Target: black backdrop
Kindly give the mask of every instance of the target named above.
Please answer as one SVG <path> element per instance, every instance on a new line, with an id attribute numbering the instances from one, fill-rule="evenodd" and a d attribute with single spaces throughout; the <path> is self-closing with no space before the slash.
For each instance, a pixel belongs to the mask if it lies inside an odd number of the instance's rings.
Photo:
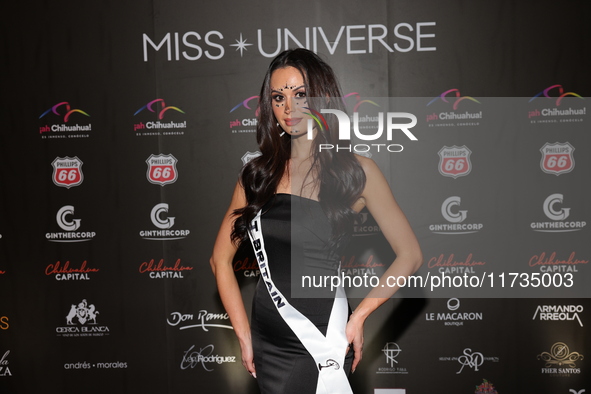
<path id="1" fill-rule="evenodd" d="M 583 285 L 590 255 L 588 227 L 582 224 L 573 232 L 553 233 L 534 231 L 531 222 L 584 222 L 590 219 L 587 103 L 590 90 L 589 12 L 585 2 L 335 1 L 289 3 L 220 1 L 211 3 L 180 0 L 78 3 L 69 1 L 8 4 L 4 9 L 2 26 L 2 104 L 0 218 L 0 392 L 257 393 L 256 384 L 240 364 L 239 348 L 216 291 L 208 260 L 218 226 L 227 206 L 244 155 L 257 150 L 253 131 L 255 100 L 272 52 L 301 45 L 314 49 L 334 67 L 346 92 L 366 97 L 414 97 L 418 142 L 404 141 L 403 153 L 375 155 L 420 239 L 426 262 L 420 272 L 441 273 L 437 260 L 485 262 L 473 267 L 475 273 L 495 272 L 573 272 Z M 351 379 L 355 392 L 408 393 L 470 393 L 486 379 L 501 393 L 582 393 L 589 389 L 589 298 L 562 298 L 565 288 L 552 292 L 520 293 L 518 299 L 501 289 L 485 294 L 446 293 L 426 298 L 411 297 L 390 301 L 367 321 L 364 360 Z M 392 257 L 380 252 L 381 236 L 366 217 L 345 258 L 356 276 L 377 271 Z M 459 197 L 471 223 L 484 224 L 480 232 L 460 235 L 438 234 L 430 225 L 446 223 L 440 207 L 449 196 Z M 438 152 L 445 146 L 470 148 L 470 172 L 453 177 L 442 169 Z M 444 121 L 440 114 L 456 111 L 441 100 L 426 105 L 435 97 L 451 89 L 480 102 L 464 101 L 456 112 L 482 113 L 478 122 Z M 239 253 L 235 268 L 247 301 L 257 279 L 256 266 L 246 250 Z M 559 170 L 545 162 L 540 152 L 545 143 L 574 147 Z M 543 204 L 553 194 L 561 195 L 554 208 L 569 207 L 569 220 L 544 215 Z M 551 115 L 570 106 L 576 113 Z M 557 95 L 575 92 L 560 104 Z M 546 97 L 532 98 L 549 87 Z M 426 121 L 429 114 L 439 114 L 439 119 Z"/>

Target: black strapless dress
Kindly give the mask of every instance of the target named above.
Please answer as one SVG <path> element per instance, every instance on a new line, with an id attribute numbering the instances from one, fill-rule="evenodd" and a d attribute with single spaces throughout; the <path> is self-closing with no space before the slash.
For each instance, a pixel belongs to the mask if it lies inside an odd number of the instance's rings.
<path id="1" fill-rule="evenodd" d="M 316 393 L 319 372 L 323 367 L 311 355 L 290 326 L 278 311 L 277 303 L 286 301 L 304 316 L 325 336 L 335 300 L 335 292 L 328 287 L 305 289 L 306 298 L 302 298 L 302 289 L 293 288 L 296 292 L 292 298 L 292 277 L 299 278 L 303 275 L 315 275 L 319 277 L 338 274 L 339 264 L 339 251 L 329 252 L 327 245 L 331 231 L 330 224 L 318 201 L 288 194 L 278 194 L 263 207 L 260 216 L 261 235 L 264 240 L 267 264 L 272 273 L 272 282 L 284 298 L 280 301 L 276 298 L 272 298 L 267 288 L 269 284 L 265 279 L 265 266 L 261 262 L 262 258 L 258 256 L 262 274 L 255 291 L 252 312 L 252 332 L 255 368 L 261 393 L 284 394 L 299 394 Z M 340 365 L 348 377 L 351 367 L 353 355 L 352 349 L 345 359 L 344 365 Z"/>

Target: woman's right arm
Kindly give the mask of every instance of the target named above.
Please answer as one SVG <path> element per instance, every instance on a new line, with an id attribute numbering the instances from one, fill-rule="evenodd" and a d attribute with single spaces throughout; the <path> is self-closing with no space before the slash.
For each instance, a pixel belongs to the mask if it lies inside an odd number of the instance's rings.
<path id="1" fill-rule="evenodd" d="M 242 362 L 244 366 L 250 374 L 256 377 L 253 355 L 251 334 L 250 327 L 240 289 L 237 282 L 232 263 L 237 247 L 231 239 L 231 235 L 234 221 L 233 213 L 235 209 L 243 208 L 247 204 L 243 188 L 238 181 L 235 188 L 230 206 L 225 215 L 216 239 L 212 255 L 210 259 L 211 268 L 215 276 L 218 290 L 224 307 L 230 318 L 231 323 L 238 338 L 240 344 L 242 356 Z"/>

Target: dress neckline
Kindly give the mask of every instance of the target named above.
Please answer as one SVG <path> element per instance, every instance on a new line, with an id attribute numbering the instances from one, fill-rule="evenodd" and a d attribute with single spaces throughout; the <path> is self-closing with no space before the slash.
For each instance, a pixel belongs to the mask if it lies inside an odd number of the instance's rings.
<path id="1" fill-rule="evenodd" d="M 319 200 L 317 200 L 309 198 L 294 194 L 288 193 L 275 193 L 276 196 L 281 195 L 289 196 L 294 197 L 299 197 L 299 198 L 311 201 L 318 203 L 320 203 Z"/>

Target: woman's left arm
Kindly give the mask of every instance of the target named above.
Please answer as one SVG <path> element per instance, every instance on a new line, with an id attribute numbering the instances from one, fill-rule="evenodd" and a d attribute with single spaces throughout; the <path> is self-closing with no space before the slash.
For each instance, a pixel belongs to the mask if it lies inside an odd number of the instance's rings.
<path id="1" fill-rule="evenodd" d="M 354 371 L 362 356 L 363 338 L 363 325 L 368 316 L 391 297 L 399 288 L 388 285 L 387 280 L 388 276 L 402 276 L 406 277 L 416 272 L 422 263 L 422 253 L 416 237 L 406 217 L 397 203 L 383 174 L 373 160 L 362 157 L 358 157 L 366 176 L 366 185 L 360 200 L 367 208 L 378 224 L 384 236 L 396 254 L 396 258 L 382 276 L 377 287 L 373 288 L 357 307 L 351 316 L 346 328 L 347 340 L 353 345 L 355 353 L 352 369 Z"/>

